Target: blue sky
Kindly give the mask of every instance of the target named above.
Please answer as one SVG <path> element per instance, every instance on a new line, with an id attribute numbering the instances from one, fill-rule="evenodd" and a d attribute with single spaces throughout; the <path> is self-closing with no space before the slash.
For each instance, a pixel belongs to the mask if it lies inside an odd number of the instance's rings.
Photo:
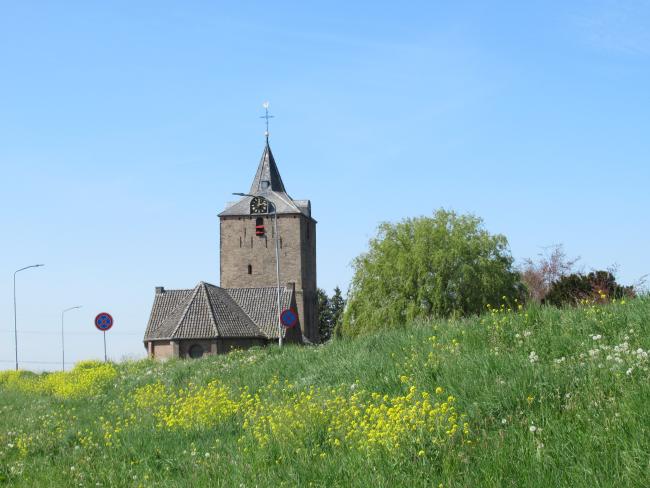
<path id="1" fill-rule="evenodd" d="M 439 206 L 479 215 L 490 232 L 506 234 L 517 260 L 536 255 L 546 246 L 562 242 L 569 256 L 580 256 L 585 270 L 618 264 L 620 281 L 630 283 L 649 272 L 650 152 L 650 2 L 582 1 L 569 2 L 230 2 L 1 2 L 0 13 L 0 233 L 0 368 L 13 368 L 12 273 L 20 267 L 43 261 L 47 266 L 18 274 L 19 352 L 26 368 L 55 368 L 60 358 L 60 310 L 80 303 L 84 308 L 66 314 L 68 360 L 102 357 L 101 334 L 93 330 L 92 319 L 98 311 L 111 311 L 117 324 L 107 337 L 110 357 L 143 356 L 142 337 L 156 286 L 191 287 L 201 280 L 218 284 L 218 214 L 235 191 L 247 191 L 263 148 L 262 101 L 271 101 L 271 144 L 288 192 L 295 198 L 310 198 L 318 225 L 318 282 L 326 290 L 349 285 L 352 258 L 364 251 L 379 222 L 429 214 Z"/>

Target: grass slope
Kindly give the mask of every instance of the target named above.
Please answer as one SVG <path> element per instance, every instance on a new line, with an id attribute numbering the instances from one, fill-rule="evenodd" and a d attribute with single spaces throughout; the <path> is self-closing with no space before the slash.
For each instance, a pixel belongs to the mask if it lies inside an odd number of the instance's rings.
<path id="1" fill-rule="evenodd" d="M 0 485 L 25 487 L 72 486 L 504 486 L 650 486 L 650 392 L 648 350 L 650 346 L 650 299 L 642 298 L 625 303 L 569 309 L 533 308 L 514 313 L 502 308 L 477 318 L 414 324 L 353 340 L 341 340 L 323 346 L 258 349 L 194 361 L 138 362 L 109 365 L 85 364 L 66 374 L 39 375 L 0 373 Z"/>

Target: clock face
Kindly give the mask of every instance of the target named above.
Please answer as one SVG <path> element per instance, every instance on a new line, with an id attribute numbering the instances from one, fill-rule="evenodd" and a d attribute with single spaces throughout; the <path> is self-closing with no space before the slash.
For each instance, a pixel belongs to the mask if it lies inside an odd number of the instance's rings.
<path id="1" fill-rule="evenodd" d="M 259 214 L 268 213 L 268 201 L 261 197 L 254 197 L 251 202 L 250 209 L 251 213 L 255 214 Z"/>

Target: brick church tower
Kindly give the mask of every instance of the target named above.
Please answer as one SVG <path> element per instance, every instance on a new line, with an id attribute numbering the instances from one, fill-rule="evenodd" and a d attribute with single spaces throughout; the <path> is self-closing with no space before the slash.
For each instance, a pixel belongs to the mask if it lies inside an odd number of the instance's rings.
<path id="1" fill-rule="evenodd" d="M 274 218 L 277 218 L 279 249 L 279 270 L 281 286 L 295 287 L 295 298 L 303 336 L 312 342 L 318 342 L 316 278 L 316 222 L 311 215 L 311 205 L 309 200 L 294 200 L 287 194 L 267 139 L 265 147 L 248 195 L 230 205 L 220 215 L 220 287 L 225 288 L 250 288 L 275 287 L 277 283 L 274 224 Z"/>

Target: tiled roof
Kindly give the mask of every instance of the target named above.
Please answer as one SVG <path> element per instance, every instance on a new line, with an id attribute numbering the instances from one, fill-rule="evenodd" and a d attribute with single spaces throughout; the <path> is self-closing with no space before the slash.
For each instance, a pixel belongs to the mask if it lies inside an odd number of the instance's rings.
<path id="1" fill-rule="evenodd" d="M 179 304 L 189 296 L 193 290 L 190 289 L 166 290 L 161 293 L 156 293 L 145 335 L 145 339 L 149 337 L 159 336 L 159 329 L 165 319 L 177 308 Z"/>
<path id="2" fill-rule="evenodd" d="M 268 339 L 278 339 L 277 287 L 265 287 L 263 288 L 230 288 L 224 289 L 261 330 Z M 291 288 L 281 287 L 280 300 L 282 310 L 292 307 L 293 292 Z"/>
<path id="3" fill-rule="evenodd" d="M 177 339 L 229 337 L 264 337 L 259 328 L 251 319 L 233 300 L 223 289 L 206 283 L 201 282 L 192 290 L 169 290 L 157 293 L 151 313 L 150 324 L 155 323 L 155 327 L 148 327 L 145 336 L 145 340 L 159 339 Z M 170 306 L 172 301 L 160 298 L 168 294 L 185 297 L 174 301 L 175 307 Z"/>
<path id="4" fill-rule="evenodd" d="M 224 289 L 201 281 L 193 290 L 159 290 L 156 294 L 144 340 L 194 339 L 203 338 L 264 337 L 270 339 L 278 339 L 277 287 L 261 288 L 236 288 Z M 281 292 L 281 309 L 289 308 L 294 300 L 292 288 L 282 287 Z"/>
<path id="5" fill-rule="evenodd" d="M 270 201 L 273 205 L 277 214 L 302 214 L 311 218 L 311 207 L 308 200 L 294 201 L 287 193 L 283 183 L 272 153 L 270 147 L 267 142 L 261 159 L 250 189 L 249 194 L 263 197 Z M 246 196 L 227 207 L 219 216 L 235 216 L 250 215 L 250 204 L 252 197 Z"/>

